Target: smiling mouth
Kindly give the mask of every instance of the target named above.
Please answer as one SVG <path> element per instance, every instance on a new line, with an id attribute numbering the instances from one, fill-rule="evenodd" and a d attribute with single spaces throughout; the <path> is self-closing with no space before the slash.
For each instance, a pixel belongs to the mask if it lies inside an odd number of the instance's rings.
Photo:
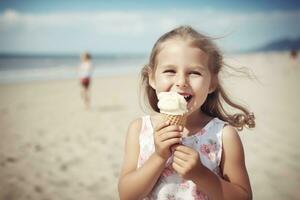
<path id="1" fill-rule="evenodd" d="M 183 96 L 186 101 L 187 102 L 188 102 L 192 99 L 192 95 L 184 93 L 180 93 L 182 94 L 178 93 Z"/>
<path id="2" fill-rule="evenodd" d="M 188 102 L 191 100 L 192 96 L 193 95 L 187 95 L 189 96 L 184 96 L 185 100 Z"/>

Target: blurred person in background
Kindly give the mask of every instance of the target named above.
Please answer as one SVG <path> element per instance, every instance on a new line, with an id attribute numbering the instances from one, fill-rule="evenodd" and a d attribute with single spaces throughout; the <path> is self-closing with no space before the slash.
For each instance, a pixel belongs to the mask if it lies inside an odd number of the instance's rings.
<path id="1" fill-rule="evenodd" d="M 93 70 L 92 62 L 91 61 L 91 57 L 89 53 L 85 52 L 81 55 L 81 63 L 79 67 L 79 73 L 80 83 L 82 87 L 81 93 L 81 97 L 83 100 L 86 108 L 87 110 L 90 106 L 90 94 L 89 90 L 91 82 L 91 78 Z"/>
<path id="2" fill-rule="evenodd" d="M 290 57 L 293 59 L 296 59 L 297 57 L 297 50 L 295 49 L 291 49 L 290 53 Z"/>

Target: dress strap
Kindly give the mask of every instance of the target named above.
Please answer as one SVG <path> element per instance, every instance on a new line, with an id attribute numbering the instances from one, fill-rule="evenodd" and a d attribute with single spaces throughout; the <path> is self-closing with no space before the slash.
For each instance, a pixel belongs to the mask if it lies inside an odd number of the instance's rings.
<path id="1" fill-rule="evenodd" d="M 215 123 L 217 131 L 215 132 L 217 132 L 216 136 L 219 144 L 219 150 L 217 154 L 217 162 L 218 166 L 220 166 L 222 154 L 223 148 L 223 128 L 229 123 L 224 121 L 223 121 L 217 118 L 216 119 Z"/>
<path id="2" fill-rule="evenodd" d="M 141 134 L 146 133 L 150 130 L 148 129 L 153 129 L 152 126 L 150 115 L 147 115 L 142 117 L 142 121 Z"/>

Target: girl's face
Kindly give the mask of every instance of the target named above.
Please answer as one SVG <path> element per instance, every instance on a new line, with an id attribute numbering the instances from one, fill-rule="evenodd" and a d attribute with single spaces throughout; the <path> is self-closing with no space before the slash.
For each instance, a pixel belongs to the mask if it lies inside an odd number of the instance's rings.
<path id="1" fill-rule="evenodd" d="M 163 92 L 174 91 L 185 97 L 185 98 L 188 103 L 189 114 L 199 109 L 205 101 L 209 93 L 213 92 L 214 89 L 211 83 L 211 74 L 208 68 L 208 55 L 198 48 L 191 46 L 186 41 L 172 39 L 162 44 L 162 47 L 156 58 L 156 69 L 149 74 L 149 83 L 156 92 L 156 94 Z"/>

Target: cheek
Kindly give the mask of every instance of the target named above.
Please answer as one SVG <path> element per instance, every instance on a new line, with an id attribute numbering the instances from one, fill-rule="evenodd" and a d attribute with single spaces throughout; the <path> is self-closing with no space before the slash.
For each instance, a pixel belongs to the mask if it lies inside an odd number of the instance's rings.
<path id="1" fill-rule="evenodd" d="M 198 79 L 192 79 L 190 80 L 190 84 L 194 91 L 198 93 L 200 92 L 201 93 L 206 92 L 206 91 L 209 86 L 209 84 L 208 84 L 206 79 L 200 78 L 196 78 Z"/>
<path id="2" fill-rule="evenodd" d="M 197 79 L 196 82 L 197 80 L 197 85 L 200 87 L 205 88 L 209 88 L 209 87 L 211 80 L 210 76 L 205 75 L 205 76 L 202 77 Z"/>
<path id="3" fill-rule="evenodd" d="M 167 91 L 171 86 L 172 85 L 172 81 L 170 77 L 161 76 L 157 76 L 156 79 L 156 90 L 159 92 L 163 91 Z"/>
<path id="4" fill-rule="evenodd" d="M 194 100 L 192 104 L 190 104 L 190 109 L 194 110 L 195 109 L 199 109 L 204 103 L 207 97 L 208 93 L 207 87 L 201 87 L 197 86 L 199 87 L 195 88 L 194 93 L 195 91 L 195 96 Z"/>
<path id="5" fill-rule="evenodd" d="M 192 86 L 194 93 L 195 91 L 196 98 L 199 103 L 199 100 L 201 104 L 202 100 L 204 102 L 208 94 L 209 90 L 209 84 L 206 79 L 202 79 L 192 82 L 191 83 L 191 88 Z"/>

